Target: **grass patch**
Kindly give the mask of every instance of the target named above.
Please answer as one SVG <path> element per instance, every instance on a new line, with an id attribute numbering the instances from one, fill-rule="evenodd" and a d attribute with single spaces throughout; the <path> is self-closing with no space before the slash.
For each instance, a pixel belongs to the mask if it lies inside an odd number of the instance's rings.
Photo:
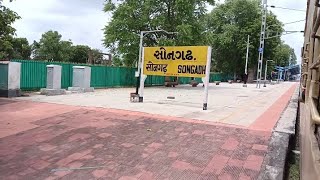
<path id="1" fill-rule="evenodd" d="M 289 165 L 288 180 L 299 180 L 300 178 L 299 162 L 299 156 L 297 155 L 292 155 L 289 161 Z"/>

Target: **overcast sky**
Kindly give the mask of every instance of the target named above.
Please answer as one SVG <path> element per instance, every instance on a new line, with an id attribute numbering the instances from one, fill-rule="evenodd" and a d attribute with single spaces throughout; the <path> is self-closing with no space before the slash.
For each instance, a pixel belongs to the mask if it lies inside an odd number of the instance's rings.
<path id="1" fill-rule="evenodd" d="M 34 39 L 38 41 L 43 33 L 49 30 L 55 30 L 62 34 L 62 38 L 65 40 L 71 39 L 74 44 L 83 44 L 106 51 L 102 44 L 103 34 L 102 30 L 110 19 L 110 14 L 107 14 L 102 11 L 104 0 L 16 0 L 10 3 L 9 0 L 4 0 L 4 4 L 19 14 L 23 18 L 15 22 L 14 26 L 17 30 L 17 37 L 26 37 L 31 44 Z M 278 19 L 284 23 L 305 19 L 305 12 L 293 11 L 278 9 L 271 9 L 278 17 Z M 306 10 L 306 6 L 307 0 L 268 0 L 268 4 L 281 7 Z M 300 62 L 300 50 L 303 43 L 303 33 L 296 33 L 284 36 L 281 38 L 288 44 L 295 49 L 296 54 L 298 58 L 298 62 Z M 298 23 L 285 25 L 285 30 L 290 31 L 296 30 L 299 31 L 304 30 L 304 22 L 300 22 Z"/>

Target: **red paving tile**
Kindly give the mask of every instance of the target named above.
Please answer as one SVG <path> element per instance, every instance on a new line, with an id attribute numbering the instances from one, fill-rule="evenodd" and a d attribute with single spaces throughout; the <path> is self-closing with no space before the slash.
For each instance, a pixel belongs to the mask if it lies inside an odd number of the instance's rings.
<path id="1" fill-rule="evenodd" d="M 263 158 L 263 156 L 249 155 L 243 167 L 247 169 L 253 170 L 255 171 L 259 171 L 263 161 L 264 156 Z"/>
<path id="2" fill-rule="evenodd" d="M 263 116 L 249 128 L 187 119 L 152 115 L 144 113 L 111 109 L 75 107 L 43 103 L 6 101 L 0 103 L 0 113 L 5 117 L 0 120 L 0 125 L 10 123 L 2 128 L 9 128 L 0 132 L 0 179 L 141 179 L 211 179 L 256 179 L 261 167 L 268 145 L 271 127 L 277 121 L 272 119 L 265 129 L 261 130 L 261 120 L 266 120 Z M 281 106 L 276 105 L 269 108 L 269 111 L 279 111 L 287 101 L 294 88 L 293 87 L 277 101 Z M 64 168 L 81 168 L 78 170 L 68 170 Z"/>
<path id="3" fill-rule="evenodd" d="M 207 166 L 202 173 L 202 174 L 213 173 L 217 175 L 219 175 L 227 163 L 230 157 L 219 155 L 215 155 L 211 160 Z"/>
<path id="4" fill-rule="evenodd" d="M 295 83 L 297 84 L 292 85 L 292 87 L 286 92 L 270 107 L 252 124 L 251 124 L 249 128 L 252 129 L 263 131 L 271 131 L 279 119 L 283 111 L 286 107 L 293 93 L 297 87 L 299 83 Z"/>
<path id="5" fill-rule="evenodd" d="M 237 140 L 232 137 L 228 138 L 222 146 L 221 148 L 227 150 L 235 150 L 237 147 L 239 143 Z"/>

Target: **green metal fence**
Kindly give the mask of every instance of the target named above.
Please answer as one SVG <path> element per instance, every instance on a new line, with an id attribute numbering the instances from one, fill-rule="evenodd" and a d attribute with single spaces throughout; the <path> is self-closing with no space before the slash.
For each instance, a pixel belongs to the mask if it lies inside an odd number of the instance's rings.
<path id="1" fill-rule="evenodd" d="M 43 61 L 23 60 L 11 60 L 13 61 L 22 63 L 21 68 L 21 89 L 26 90 L 33 90 L 42 88 L 46 87 L 46 80 L 47 76 L 46 69 L 46 65 L 53 64 L 62 66 L 62 79 L 61 84 L 62 88 L 72 87 L 72 83 L 73 71 L 72 67 L 76 65 L 86 65 L 84 64 L 79 64 L 60 62 L 47 62 Z M 97 65 L 90 65 L 91 69 L 91 86 L 97 88 L 119 87 L 134 86 L 136 83 L 136 79 L 134 75 L 136 70 L 135 68 L 121 67 L 113 67 Z M 146 86 L 163 85 L 164 83 L 165 77 L 161 76 L 148 76 L 145 83 Z M 210 73 L 210 82 L 220 81 L 225 77 L 219 73 Z M 191 78 L 179 78 L 179 84 L 186 84 L 190 83 Z M 202 82 L 200 77 L 195 79 L 199 82 Z M 2 77 L 0 75 L 0 80 Z"/>

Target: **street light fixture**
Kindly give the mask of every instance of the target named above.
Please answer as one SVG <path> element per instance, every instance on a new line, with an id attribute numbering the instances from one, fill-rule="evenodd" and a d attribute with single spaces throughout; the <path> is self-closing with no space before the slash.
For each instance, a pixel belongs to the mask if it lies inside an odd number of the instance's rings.
<path id="1" fill-rule="evenodd" d="M 268 60 L 266 61 L 265 70 L 264 82 L 264 86 L 262 87 L 266 87 L 266 82 L 267 70 L 267 66 L 268 68 L 267 63 L 269 62 L 273 62 L 273 60 Z"/>
<path id="2" fill-rule="evenodd" d="M 137 79 L 136 88 L 136 95 L 138 95 L 140 78 L 141 78 L 141 69 L 142 55 L 143 39 L 144 36 L 150 33 L 161 32 L 163 32 L 167 34 L 176 34 L 179 32 L 169 32 L 165 30 L 161 30 L 162 29 L 158 30 L 142 31 L 140 33 L 139 53 L 138 66 L 138 70 L 136 74 Z"/>

